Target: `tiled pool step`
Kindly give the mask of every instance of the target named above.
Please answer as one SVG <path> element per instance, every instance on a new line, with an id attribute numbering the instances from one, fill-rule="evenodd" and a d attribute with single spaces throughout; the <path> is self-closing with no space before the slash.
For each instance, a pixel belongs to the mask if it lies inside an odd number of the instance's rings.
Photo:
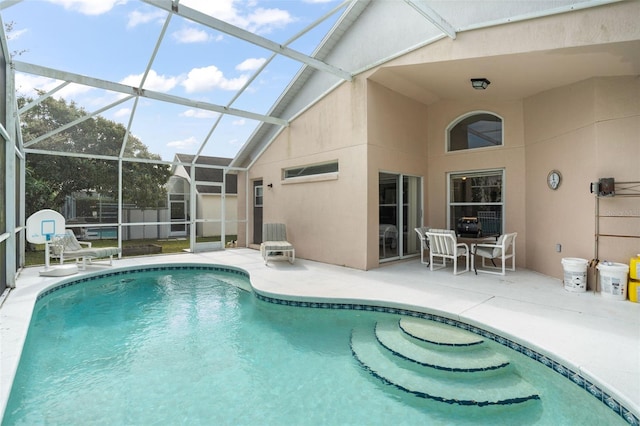
<path id="1" fill-rule="evenodd" d="M 413 337 L 422 341 L 438 345 L 449 346 L 472 346 L 482 344 L 484 339 L 477 335 L 455 327 L 431 321 L 426 321 L 419 319 L 406 317 L 399 320 L 399 327 L 405 333 Z"/>
<path id="2" fill-rule="evenodd" d="M 412 352 L 417 358 L 425 355 L 422 347 L 402 337 L 402 333 L 395 322 L 389 323 L 380 323 L 377 327 L 379 335 L 386 334 L 382 339 L 388 342 L 399 341 L 388 336 L 395 325 L 398 336 L 416 348 L 410 350 L 402 341 L 401 348 L 395 347 L 391 351 L 380 344 L 375 330 L 364 328 L 353 329 L 351 340 L 352 353 L 362 366 L 374 376 L 395 387 L 420 397 L 451 404 L 484 406 L 516 404 L 539 398 L 536 390 L 519 376 L 504 368 L 504 373 L 487 376 L 474 372 L 473 370 L 442 376 L 441 371 L 430 366 L 419 366 L 405 369 L 406 360 L 399 351 Z M 443 352 L 450 358 L 457 358 L 456 352 L 448 348 Z M 488 365 L 499 364 L 502 359 L 496 358 Z M 462 348 L 463 359 L 471 352 Z"/>
<path id="3" fill-rule="evenodd" d="M 375 333 L 377 339 L 380 344 L 394 355 L 419 365 L 447 372 L 492 372 L 505 369 L 509 364 L 508 358 L 489 349 L 484 345 L 482 339 L 470 346 L 454 346 L 443 348 L 442 342 L 473 340 L 468 337 L 462 336 L 454 336 L 454 334 L 472 334 L 467 332 L 437 323 L 430 324 L 425 321 L 421 321 L 429 327 L 433 327 L 434 331 L 439 336 L 427 335 L 428 327 L 420 328 L 420 334 L 428 339 L 417 339 L 412 335 L 405 334 L 402 324 L 404 320 L 399 322 L 386 321 L 377 323 Z M 451 336 L 441 335 L 444 327 L 448 327 L 455 331 Z M 470 336 L 478 338 L 474 335 Z"/>

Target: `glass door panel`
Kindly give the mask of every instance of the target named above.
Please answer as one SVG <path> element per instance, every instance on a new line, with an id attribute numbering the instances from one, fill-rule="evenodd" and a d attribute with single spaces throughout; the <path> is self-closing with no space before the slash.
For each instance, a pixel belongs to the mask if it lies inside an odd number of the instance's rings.
<path id="1" fill-rule="evenodd" d="M 399 175 L 387 173 L 379 173 L 379 259 L 397 258 L 399 253 L 398 249 L 399 225 Z"/>
<path id="2" fill-rule="evenodd" d="M 403 183 L 403 237 L 402 252 L 404 256 L 418 254 L 420 249 L 420 242 L 414 229 L 422 226 L 421 178 L 413 176 L 403 176 Z"/>
<path id="3" fill-rule="evenodd" d="M 420 177 L 380 172 L 379 177 L 379 236 L 378 240 L 380 261 L 387 261 L 417 254 L 420 246 L 413 228 L 422 226 L 422 201 L 421 197 L 422 191 L 422 181 Z"/>

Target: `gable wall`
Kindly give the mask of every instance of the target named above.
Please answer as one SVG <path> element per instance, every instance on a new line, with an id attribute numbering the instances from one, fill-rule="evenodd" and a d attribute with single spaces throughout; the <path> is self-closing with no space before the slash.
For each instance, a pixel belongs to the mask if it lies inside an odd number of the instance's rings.
<path id="1" fill-rule="evenodd" d="M 264 190 L 263 223 L 282 222 L 286 224 L 288 240 L 296 247 L 296 256 L 328 263 L 364 269 L 366 265 L 366 220 L 367 212 L 365 120 L 363 107 L 366 94 L 361 79 L 350 83 L 346 83 L 337 88 L 295 120 L 277 137 L 250 170 L 250 180 L 263 178 Z M 282 179 L 282 169 L 326 162 L 339 161 L 338 179 L 289 183 Z"/>

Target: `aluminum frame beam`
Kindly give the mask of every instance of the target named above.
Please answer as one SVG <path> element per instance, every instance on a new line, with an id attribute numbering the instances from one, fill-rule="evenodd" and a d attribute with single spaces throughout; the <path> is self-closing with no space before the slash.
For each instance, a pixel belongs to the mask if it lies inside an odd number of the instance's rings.
<path id="1" fill-rule="evenodd" d="M 456 32 L 455 28 L 427 4 L 427 2 L 423 0 L 405 0 L 406 2 L 435 26 L 452 39 L 456 39 Z"/>
<path id="2" fill-rule="evenodd" d="M 352 81 L 353 77 L 351 73 L 348 72 L 302 53 L 250 32 L 185 6 L 176 4 L 170 0 L 141 0 L 145 3 L 165 10 L 170 13 L 176 14 L 184 18 L 248 42 L 307 65 L 315 69 L 332 74 L 343 80 Z"/>
<path id="3" fill-rule="evenodd" d="M 209 103 L 197 101 L 181 97 L 113 82 L 33 64 L 19 61 L 13 61 L 14 69 L 18 71 L 70 82 L 129 95 L 139 96 L 160 101 L 226 114 L 269 123 L 282 126 L 288 126 L 288 121 L 280 118 L 268 116 L 251 112 Z"/>

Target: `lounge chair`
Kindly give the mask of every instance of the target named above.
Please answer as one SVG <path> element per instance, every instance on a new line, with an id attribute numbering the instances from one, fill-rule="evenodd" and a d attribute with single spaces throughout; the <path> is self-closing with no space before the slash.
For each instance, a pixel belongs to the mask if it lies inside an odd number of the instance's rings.
<path id="1" fill-rule="evenodd" d="M 511 258 L 511 271 L 515 271 L 515 241 L 517 233 L 502 234 L 495 243 L 481 243 L 473 244 L 471 248 L 472 252 L 472 266 L 476 274 L 479 272 L 503 275 L 506 275 L 506 263 L 507 259 Z M 475 260 L 475 256 L 480 256 L 482 259 L 482 267 L 485 268 L 489 267 L 485 263 L 485 259 L 490 259 L 495 270 L 485 269 L 478 270 Z M 501 262 L 501 269 L 497 267 L 494 260 L 499 258 Z"/>
<path id="2" fill-rule="evenodd" d="M 83 263 L 79 269 L 84 270 L 86 269 L 87 260 L 91 263 L 93 259 L 104 258 L 109 258 L 109 265 L 112 265 L 113 256 L 120 254 L 120 249 L 116 247 L 93 248 L 91 242 L 79 242 L 76 238 L 72 230 L 67 229 L 65 233 L 53 238 L 51 245 L 50 257 L 59 259 L 62 265 L 66 259 L 75 259 L 77 264 L 81 258 Z"/>
<path id="3" fill-rule="evenodd" d="M 417 234 L 420 241 L 421 264 L 430 265 L 430 262 L 425 262 L 424 256 L 424 252 L 429 250 L 429 241 L 426 235 L 430 228 L 426 227 L 419 227 L 414 229 Z"/>
<path id="4" fill-rule="evenodd" d="M 289 260 L 290 263 L 294 263 L 295 259 L 295 250 L 292 244 L 287 241 L 285 224 L 279 223 L 265 223 L 263 226 L 263 241 L 260 247 L 261 253 L 266 266 L 270 257 L 284 257 Z"/>
<path id="5" fill-rule="evenodd" d="M 463 243 L 458 243 L 456 235 L 453 230 L 437 229 L 430 229 L 426 234 L 429 241 L 430 270 L 434 271 L 434 258 L 441 258 L 443 262 L 435 265 L 440 269 L 446 266 L 447 259 L 453 260 L 454 274 L 455 275 L 469 271 L 469 248 L 467 244 Z M 457 264 L 459 256 L 466 258 L 466 267 L 463 271 L 458 271 Z"/>

